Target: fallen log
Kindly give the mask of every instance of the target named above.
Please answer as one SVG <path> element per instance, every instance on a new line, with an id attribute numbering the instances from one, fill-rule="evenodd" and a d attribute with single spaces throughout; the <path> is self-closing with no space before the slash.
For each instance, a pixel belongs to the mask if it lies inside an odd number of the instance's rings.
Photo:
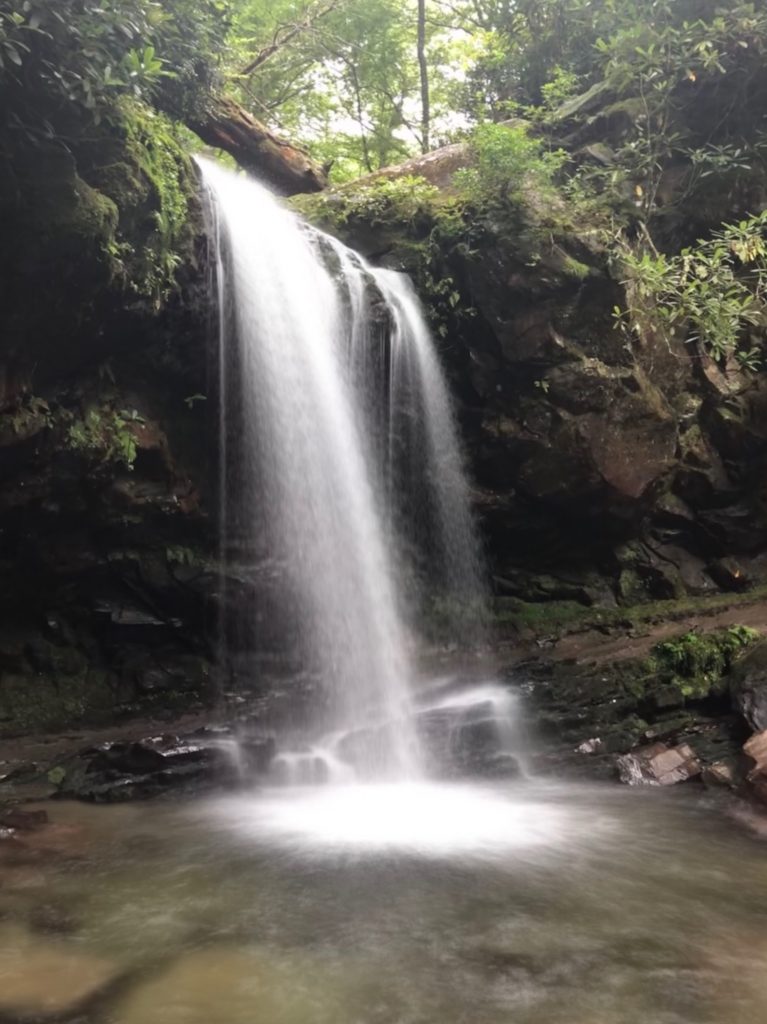
<path id="1" fill-rule="evenodd" d="M 206 144 L 227 151 L 241 167 L 284 196 L 321 191 L 327 184 L 326 174 L 305 152 L 273 134 L 267 127 L 231 98 L 222 97 L 213 101 L 203 118 L 191 120 L 188 125 Z"/>

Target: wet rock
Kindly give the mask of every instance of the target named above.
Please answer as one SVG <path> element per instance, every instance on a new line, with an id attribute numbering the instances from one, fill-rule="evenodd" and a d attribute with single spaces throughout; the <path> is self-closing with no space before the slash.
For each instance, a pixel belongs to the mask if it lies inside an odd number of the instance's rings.
<path id="1" fill-rule="evenodd" d="M 521 772 L 518 754 L 521 737 L 509 735 L 513 727 L 509 704 L 510 692 L 498 686 L 492 693 L 477 691 L 475 700 L 470 699 L 474 694 L 451 694 L 449 689 L 438 698 L 435 706 L 422 710 L 416 717 L 415 723 L 417 732 L 427 755 L 430 771 L 435 774 L 453 776 L 517 777 Z"/>
<path id="2" fill-rule="evenodd" d="M 755 734 L 746 741 L 743 748 L 745 754 L 754 763 L 751 770 L 751 774 L 764 772 L 767 767 L 767 729 L 762 732 Z"/>
<path id="3" fill-rule="evenodd" d="M 87 770 L 92 773 L 107 772 L 113 770 L 121 773 L 140 775 L 165 770 L 170 766 L 204 759 L 208 749 L 200 745 L 189 745 L 180 742 L 176 735 L 150 738 L 133 743 L 107 743 L 96 749 Z"/>
<path id="4" fill-rule="evenodd" d="M 268 770 L 276 752 L 276 745 L 274 737 L 269 736 L 261 738 L 245 738 L 237 742 L 240 761 L 235 767 L 241 767 L 249 774 L 265 774 Z"/>
<path id="5" fill-rule="evenodd" d="M 616 763 L 620 779 L 623 783 L 630 785 L 657 785 L 666 786 L 686 781 L 701 774 L 702 766 L 693 749 L 686 743 L 671 748 L 662 743 L 655 743 L 618 758 Z"/>
<path id="6" fill-rule="evenodd" d="M 581 754 L 592 754 L 601 753 L 603 749 L 603 743 L 600 737 L 596 737 L 583 741 L 577 748 L 577 752 Z"/>
<path id="7" fill-rule="evenodd" d="M 49 818 L 47 812 L 43 810 L 27 811 L 14 807 L 4 811 L 0 811 L 0 828 L 23 831 L 36 829 L 48 823 Z"/>
<path id="8" fill-rule="evenodd" d="M 747 791 L 761 803 L 767 804 L 767 729 L 755 734 L 744 744 L 743 749 L 749 768 L 747 776 Z"/>
<path id="9" fill-rule="evenodd" d="M 718 788 L 722 787 L 737 790 L 742 783 L 744 775 L 743 768 L 736 758 L 717 761 L 703 768 L 701 777 L 705 785 L 711 788 Z"/>
<path id="10" fill-rule="evenodd" d="M 732 557 L 723 557 L 711 562 L 707 567 L 707 572 L 714 582 L 723 590 L 737 592 L 747 590 L 753 581 L 740 563 Z M 749 509 L 746 514 L 751 514 Z"/>
<path id="11" fill-rule="evenodd" d="M 58 785 L 57 795 L 95 802 L 121 802 L 152 797 L 174 789 L 200 789 L 233 784 L 267 771 L 275 752 L 274 741 L 271 737 L 252 737 L 239 743 L 228 730 L 224 736 L 219 731 L 199 730 L 188 736 L 164 735 L 127 743 L 108 743 L 87 750 L 54 768 L 49 777 L 55 774 Z"/>
<path id="12" fill-rule="evenodd" d="M 730 687 L 735 705 L 754 730 L 761 731 L 767 729 L 767 641 L 758 644 L 740 660 L 731 673 Z"/>

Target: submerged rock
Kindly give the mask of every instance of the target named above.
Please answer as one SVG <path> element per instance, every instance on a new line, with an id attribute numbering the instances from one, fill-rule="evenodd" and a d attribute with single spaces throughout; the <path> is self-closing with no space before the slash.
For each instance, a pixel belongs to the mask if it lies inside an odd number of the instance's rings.
<path id="1" fill-rule="evenodd" d="M 49 819 L 47 812 L 43 810 L 26 811 L 16 807 L 0 812 L 0 829 L 25 831 L 36 829 L 48 823 Z"/>
<path id="2" fill-rule="evenodd" d="M 106 990 L 119 976 L 119 967 L 108 959 L 67 943 L 39 937 L 19 926 L 10 924 L 0 927 L 0 1018 L 14 1020 L 43 1022 L 70 1018 L 85 1009 L 92 999 Z"/>
<path id="3" fill-rule="evenodd" d="M 323 962 L 306 957 L 302 970 L 296 970 L 295 960 L 281 960 L 264 948 L 242 949 L 220 947 L 188 953 L 164 971 L 129 993 L 119 1002 L 110 1018 L 115 1024 L 209 1024 L 224 1020 L 239 1024 L 298 1021 L 316 1024 L 329 1024 L 347 1019 L 350 982 L 336 970 L 323 973 Z"/>

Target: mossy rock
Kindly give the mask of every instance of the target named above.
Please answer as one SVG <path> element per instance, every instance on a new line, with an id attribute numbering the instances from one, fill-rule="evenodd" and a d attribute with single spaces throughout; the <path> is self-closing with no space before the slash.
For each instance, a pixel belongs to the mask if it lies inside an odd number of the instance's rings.
<path id="1" fill-rule="evenodd" d="M 115 695 L 109 678 L 103 673 L 83 668 L 76 673 L 58 674 L 31 671 L 23 674 L 4 673 L 0 679 L 0 735 L 11 736 L 66 728 L 76 723 L 88 722 L 92 724 L 110 721 L 114 716 Z"/>
<path id="2" fill-rule="evenodd" d="M 657 707 L 673 707 L 724 696 L 728 691 L 729 682 L 727 676 L 738 657 L 759 638 L 758 631 L 738 625 L 709 633 L 687 632 L 656 645 L 647 664 L 649 672 L 655 673 L 658 683 L 652 689 L 652 697 Z"/>

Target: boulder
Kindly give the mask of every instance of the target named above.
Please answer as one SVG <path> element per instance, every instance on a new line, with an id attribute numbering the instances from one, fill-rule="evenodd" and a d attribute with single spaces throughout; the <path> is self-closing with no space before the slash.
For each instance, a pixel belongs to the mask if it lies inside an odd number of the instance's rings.
<path id="1" fill-rule="evenodd" d="M 747 778 L 749 792 L 761 803 L 767 803 L 767 729 L 755 734 L 744 744 L 743 751 L 748 761 L 749 767 Z"/>
<path id="2" fill-rule="evenodd" d="M 629 785 L 656 785 L 665 786 L 683 782 L 700 775 L 702 770 L 701 764 L 691 747 L 684 743 L 674 747 L 669 747 L 662 742 L 637 749 L 617 759 L 618 774 L 622 782 Z"/>
<path id="3" fill-rule="evenodd" d="M 752 775 L 764 772 L 767 767 L 767 729 L 761 732 L 754 734 L 744 745 L 743 749 L 746 756 L 755 763 L 749 774 Z"/>
<path id="4" fill-rule="evenodd" d="M 762 641 L 751 649 L 733 668 L 730 678 L 730 689 L 735 706 L 746 719 L 751 727 L 759 733 L 767 728 L 767 641 Z"/>

